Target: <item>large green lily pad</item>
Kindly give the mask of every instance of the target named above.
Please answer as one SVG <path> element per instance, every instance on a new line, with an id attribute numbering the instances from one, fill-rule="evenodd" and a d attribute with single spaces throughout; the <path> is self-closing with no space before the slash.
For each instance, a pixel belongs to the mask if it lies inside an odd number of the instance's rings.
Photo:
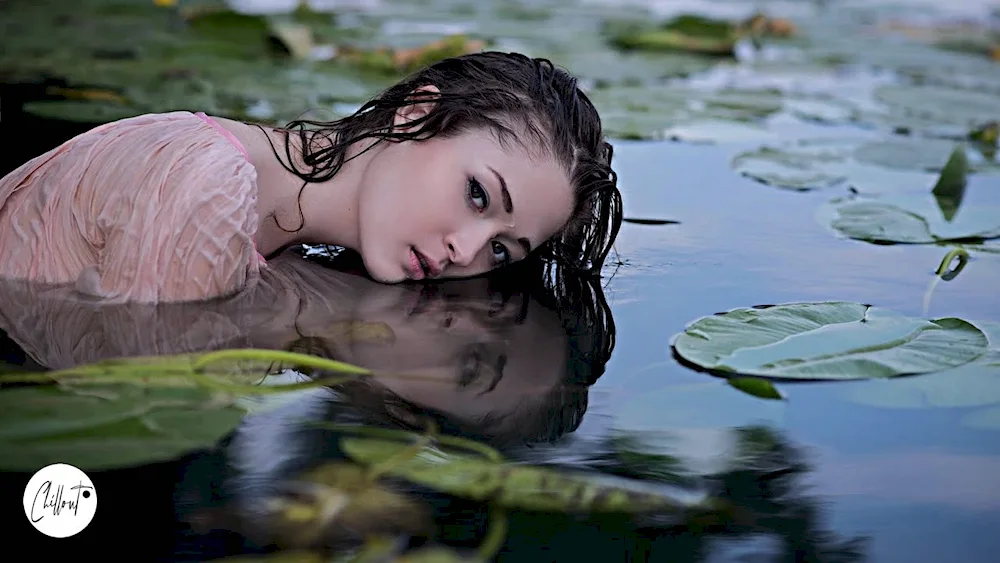
<path id="1" fill-rule="evenodd" d="M 653 511 L 675 511 L 708 506 L 709 500 L 701 494 L 661 494 L 641 491 L 624 486 L 628 482 L 580 474 L 569 474 L 542 467 L 500 463 L 477 457 L 447 452 L 427 446 L 408 459 L 395 458 L 410 446 L 405 443 L 363 438 L 343 438 L 340 444 L 349 457 L 365 465 L 388 464 L 388 474 L 449 494 L 478 501 L 489 501 L 505 507 L 527 510 L 572 513 L 637 513 Z"/>
<path id="2" fill-rule="evenodd" d="M 673 350 L 684 360 L 709 371 L 776 378 L 814 380 L 849 380 L 925 373 L 957 367 L 979 358 L 987 351 L 988 338 L 973 324 L 957 318 L 927 320 L 907 317 L 894 312 L 863 304 L 847 302 L 816 302 L 742 308 L 697 319 L 672 339 Z"/>
<path id="3" fill-rule="evenodd" d="M 987 352 L 977 360 L 953 369 L 911 377 L 890 380 L 863 382 L 846 388 L 843 394 L 849 400 L 858 404 L 882 408 L 909 409 L 962 408 L 982 407 L 964 415 L 960 422 L 967 427 L 981 429 L 1000 429 L 1000 322 L 974 321 L 975 325 L 987 335 L 990 344 Z"/>
<path id="4" fill-rule="evenodd" d="M 989 343 L 988 351 L 980 358 L 956 368 L 905 378 L 867 381 L 845 388 L 843 395 L 855 403 L 886 408 L 912 409 L 972 407 L 1000 404 L 1000 322 L 974 321 L 975 325 L 987 336 Z"/>

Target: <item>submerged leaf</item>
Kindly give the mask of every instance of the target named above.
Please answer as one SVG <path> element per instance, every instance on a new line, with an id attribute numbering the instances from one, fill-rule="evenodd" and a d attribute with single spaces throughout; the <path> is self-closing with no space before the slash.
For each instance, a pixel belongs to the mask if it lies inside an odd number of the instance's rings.
<path id="1" fill-rule="evenodd" d="M 964 148 L 957 146 L 953 151 L 946 164 L 932 192 L 946 221 L 951 221 L 961 204 L 967 183 L 968 161 Z"/>
<path id="2" fill-rule="evenodd" d="M 764 379 L 749 377 L 735 377 L 727 379 L 727 383 L 731 386 L 752 396 L 764 399 L 777 400 L 782 400 L 786 397 L 769 381 Z"/>
<path id="3" fill-rule="evenodd" d="M 711 371 L 776 378 L 801 379 L 859 379 L 924 373 L 960 366 L 981 356 L 987 349 L 987 337 L 972 324 L 957 318 L 925 320 L 906 317 L 890 311 L 850 302 L 819 302 L 743 308 L 698 319 L 673 338 L 673 349 L 686 361 Z"/>
<path id="4" fill-rule="evenodd" d="M 693 498 L 633 490 L 615 484 L 607 479 L 579 474 L 569 474 L 548 468 L 498 463 L 476 457 L 454 454 L 426 448 L 416 456 L 389 469 L 388 474 L 449 494 L 478 501 L 490 501 L 500 506 L 525 510 L 573 513 L 600 513 L 604 512 L 633 513 L 656 511 L 674 511 L 703 507 L 708 500 L 698 494 Z M 361 463 L 372 465 L 383 463 L 406 448 L 406 444 L 370 439 L 344 438 L 340 444 L 348 456 Z"/>

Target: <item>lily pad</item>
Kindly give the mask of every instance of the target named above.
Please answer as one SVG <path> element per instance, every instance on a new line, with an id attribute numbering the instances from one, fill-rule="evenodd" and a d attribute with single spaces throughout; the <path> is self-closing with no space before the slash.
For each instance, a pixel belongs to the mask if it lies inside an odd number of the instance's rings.
<path id="1" fill-rule="evenodd" d="M 209 448 L 235 428 L 245 416 L 245 411 L 217 398 L 205 390 L 168 388 L 148 389 L 133 385 L 88 385 L 86 389 L 49 386 L 20 387 L 0 391 L 0 448 L 5 452 L 0 458 L 0 469 L 8 471 L 30 471 L 52 463 L 69 463 L 87 471 L 132 466 L 173 459 L 198 448 Z"/>
<path id="2" fill-rule="evenodd" d="M 839 186 L 847 182 L 846 169 L 843 165 L 853 152 L 853 143 L 840 140 L 814 140 L 776 146 L 766 145 L 754 150 L 741 153 L 734 158 L 731 165 L 738 173 L 763 184 L 795 191 L 809 191 Z"/>
<path id="3" fill-rule="evenodd" d="M 675 511 L 707 507 L 710 502 L 702 495 L 663 494 L 629 488 L 604 477 L 565 473 L 552 469 L 534 466 L 499 463 L 476 457 L 445 452 L 436 448 L 426 447 L 415 456 L 403 461 L 390 461 L 410 445 L 404 443 L 360 438 L 344 438 L 340 444 L 349 457 L 364 465 L 391 464 L 388 474 L 452 495 L 478 501 L 489 501 L 504 507 L 526 510 L 567 513 L 639 513 L 653 511 Z"/>
<path id="4" fill-rule="evenodd" d="M 650 86 L 620 86 L 595 90 L 588 95 L 601 113 L 605 128 L 609 135 L 626 138 L 663 139 L 708 122 L 721 122 L 727 125 L 754 123 L 774 114 L 782 108 L 782 98 L 780 93 L 766 90 L 727 90 L 712 92 L 682 87 Z"/>
<path id="5" fill-rule="evenodd" d="M 355 540 L 373 536 L 394 536 L 399 534 L 427 537 L 432 530 L 433 519 L 428 506 L 420 500 L 395 492 L 370 479 L 364 469 L 353 464 L 336 461 L 323 464 L 290 481 L 278 484 L 278 489 L 283 493 L 268 499 L 268 527 L 276 544 L 285 549 L 315 547 L 346 536 Z"/>
<path id="6" fill-rule="evenodd" d="M 25 113 L 32 114 L 42 118 L 80 123 L 99 124 L 135 116 L 142 114 L 142 110 L 120 104 L 69 100 L 63 101 L 38 101 L 25 103 L 22 108 Z"/>
<path id="7" fill-rule="evenodd" d="M 732 22 L 713 19 L 695 15 L 681 15 L 656 26 L 651 26 L 638 22 L 610 21 L 605 26 L 605 34 L 608 35 L 610 44 L 622 50 L 637 50 L 687 53 L 720 57 L 733 57 L 736 42 L 740 39 L 737 28 Z"/>
<path id="8" fill-rule="evenodd" d="M 927 320 L 912 318 L 872 306 L 848 302 L 816 302 L 742 308 L 698 319 L 673 338 L 672 347 L 682 359 L 706 370 L 728 374 L 752 375 L 773 378 L 813 380 L 850 380 L 927 373 L 959 366 L 979 358 L 987 351 L 988 339 L 976 326 L 958 318 Z"/>
<path id="9" fill-rule="evenodd" d="M 42 384 L 0 390 L 0 447 L 7 454 L 0 459 L 0 469 L 23 471 L 57 462 L 70 463 L 84 469 L 103 469 L 133 466 L 172 459 L 196 449 L 210 447 L 234 429 L 248 412 L 238 401 L 243 396 L 281 393 L 334 383 L 349 373 L 368 373 L 361 368 L 313 356 L 273 350 L 235 349 L 193 354 L 106 360 L 62 370 L 22 374 L 5 374 L 5 381 Z M 316 376 L 305 382 L 268 385 L 261 381 L 275 364 L 312 367 L 335 376 Z M 263 410 L 269 407 L 258 403 L 252 407 Z"/>
<path id="10" fill-rule="evenodd" d="M 936 86 L 886 85 L 875 90 L 875 98 L 889 107 L 896 115 L 961 127 L 967 130 L 987 122 L 1000 119 L 1000 99 L 996 95 L 972 90 Z"/>
<path id="11" fill-rule="evenodd" d="M 959 208 L 957 204 L 962 202 L 949 198 L 939 198 L 931 194 L 903 194 L 901 195 L 865 196 L 855 195 L 833 199 L 819 209 L 818 215 L 820 222 L 828 225 L 844 237 L 879 244 L 935 244 L 945 242 L 979 242 L 1000 237 L 1000 205 L 993 204 L 969 205 Z"/>
<path id="12" fill-rule="evenodd" d="M 962 408 L 981 407 L 964 415 L 960 423 L 967 428 L 1000 430 L 1000 322 L 974 321 L 976 325 L 987 335 L 990 343 L 988 352 L 978 359 L 957 368 L 913 377 L 882 381 L 865 382 L 847 388 L 844 393 L 845 398 L 857 404 L 881 408 L 908 409 Z"/>
<path id="13" fill-rule="evenodd" d="M 847 387 L 843 395 L 854 403 L 884 408 L 912 409 L 974 407 L 1000 404 L 1000 323 L 995 322 L 975 321 L 975 325 L 987 336 L 989 343 L 988 351 L 978 359 L 956 368 L 912 377 L 888 380 L 868 381 Z"/>
<path id="14" fill-rule="evenodd" d="M 926 174 L 941 172 L 957 146 L 954 141 L 926 138 L 892 138 L 875 141 L 849 138 L 817 138 L 777 144 L 765 144 L 756 149 L 740 153 L 730 162 L 733 169 L 740 174 L 763 184 L 793 191 L 810 191 L 842 187 L 848 185 L 862 191 L 884 191 L 898 187 L 914 188 L 927 179 Z M 1000 170 L 1000 163 L 987 158 L 973 146 L 965 146 L 964 150 L 968 173 L 992 173 Z"/>

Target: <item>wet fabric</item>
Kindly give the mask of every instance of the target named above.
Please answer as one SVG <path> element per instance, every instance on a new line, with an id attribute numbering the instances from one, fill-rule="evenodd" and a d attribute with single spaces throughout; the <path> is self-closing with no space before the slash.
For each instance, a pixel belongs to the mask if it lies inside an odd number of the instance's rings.
<path id="1" fill-rule="evenodd" d="M 146 302 L 202 300 L 232 294 L 254 283 L 264 262 L 253 243 L 258 224 L 256 172 L 239 140 L 204 114 L 173 112 L 143 115 L 101 125 L 29 161 L 0 180 L 0 278 L 59 284 L 73 283 L 81 293 L 111 300 Z"/>

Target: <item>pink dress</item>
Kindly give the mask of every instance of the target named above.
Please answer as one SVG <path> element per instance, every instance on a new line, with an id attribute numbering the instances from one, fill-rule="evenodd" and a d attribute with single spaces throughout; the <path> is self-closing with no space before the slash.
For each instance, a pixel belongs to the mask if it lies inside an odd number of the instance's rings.
<path id="1" fill-rule="evenodd" d="M 56 284 L 75 283 L 78 291 L 110 300 L 146 302 L 202 300 L 236 293 L 255 281 L 263 261 L 253 242 L 258 223 L 256 174 L 245 149 L 234 136 L 205 115 L 181 111 L 162 114 L 148 114 L 101 125 L 28 162 L 0 180 L 0 277 Z"/>

